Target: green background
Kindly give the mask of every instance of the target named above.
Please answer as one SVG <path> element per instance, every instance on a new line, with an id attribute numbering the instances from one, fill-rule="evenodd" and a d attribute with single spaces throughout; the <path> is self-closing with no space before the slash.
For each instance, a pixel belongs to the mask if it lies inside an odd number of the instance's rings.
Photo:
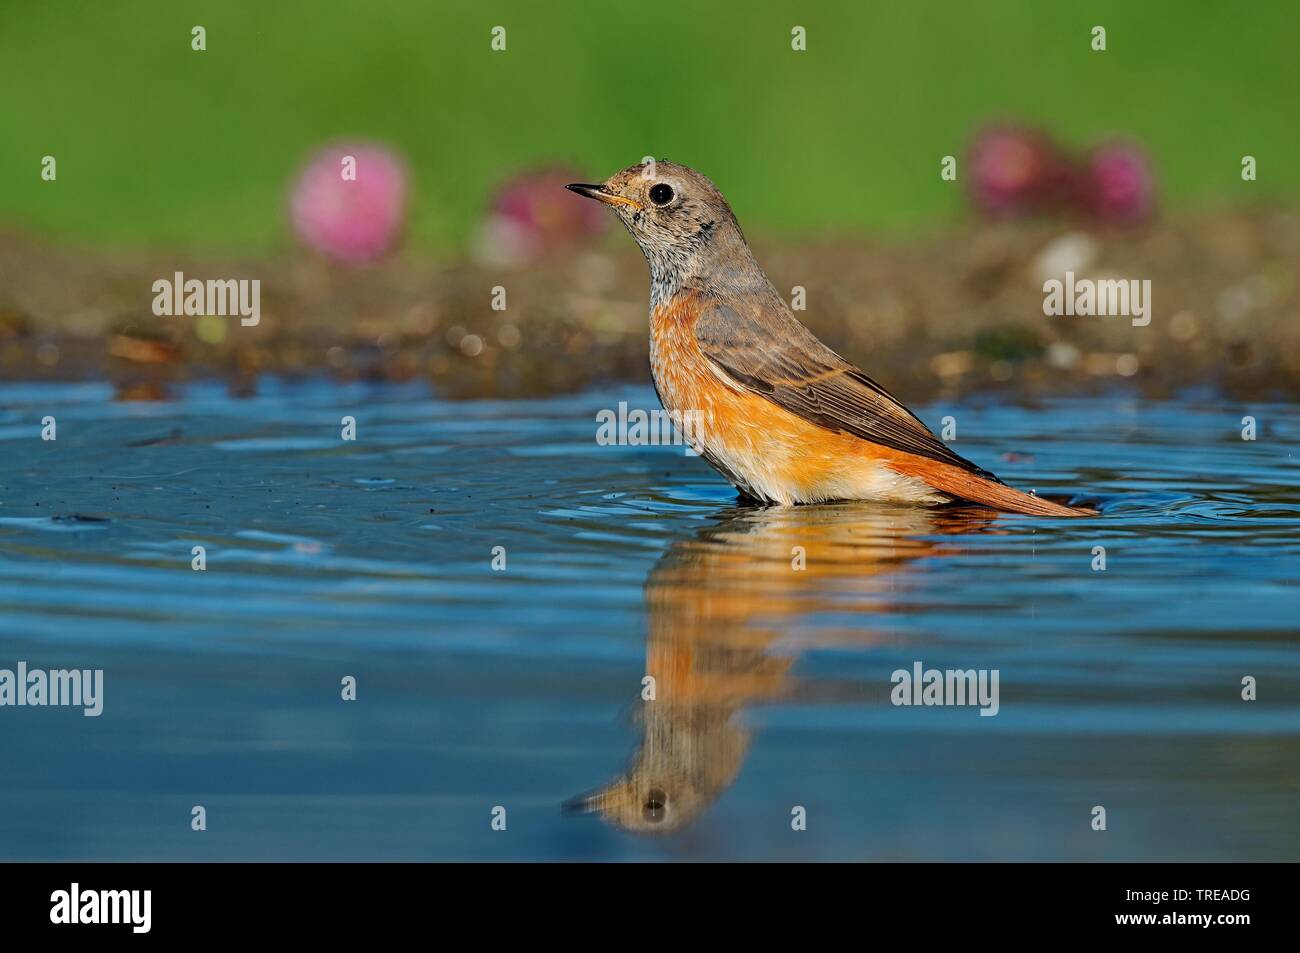
<path id="1" fill-rule="evenodd" d="M 284 211 L 287 184 L 307 153 L 322 142 L 353 136 L 392 142 L 408 156 L 414 176 L 412 237 L 426 247 L 452 250 L 465 241 L 498 182 L 531 163 L 565 161 L 601 178 L 649 153 L 698 167 L 720 184 L 751 233 L 859 231 L 894 234 L 941 224 L 965 213 L 961 186 L 939 181 L 940 156 L 962 153 L 972 131 L 989 118 L 1016 117 L 1041 124 L 1075 147 L 1119 133 L 1147 145 L 1155 162 L 1165 207 L 1184 208 L 1295 196 L 1299 164 L 1300 14 L 1293 2 L 1243 5 L 1201 2 L 705 2 L 503 3 L 369 0 L 363 3 L 6 0 L 0 7 L 3 116 L 0 122 L 0 228 L 85 243 L 271 249 L 288 242 Z M 1240 181 L 1242 155 L 1258 157 L 1259 182 Z M 57 183 L 39 179 L 44 154 L 58 158 Z M 190 51 L 190 28 L 207 27 L 207 52 Z M 490 29 L 507 27 L 507 52 L 489 50 Z M 1089 49 L 1095 23 L 1108 29 L 1108 51 Z M 807 27 L 808 51 L 790 50 L 794 24 Z"/>

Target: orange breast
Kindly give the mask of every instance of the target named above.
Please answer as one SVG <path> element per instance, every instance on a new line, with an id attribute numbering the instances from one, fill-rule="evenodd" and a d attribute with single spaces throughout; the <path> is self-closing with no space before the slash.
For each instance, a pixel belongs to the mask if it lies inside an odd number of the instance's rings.
<path id="1" fill-rule="evenodd" d="M 882 448 L 846 433 L 829 431 L 735 385 L 714 368 L 700 350 L 693 330 L 698 314 L 698 295 L 683 295 L 654 311 L 651 320 L 651 360 L 656 386 L 668 410 L 690 415 L 696 426 L 696 437 L 715 467 L 751 494 L 782 503 L 835 499 L 895 499 L 923 502 L 929 488 L 882 465 Z"/>

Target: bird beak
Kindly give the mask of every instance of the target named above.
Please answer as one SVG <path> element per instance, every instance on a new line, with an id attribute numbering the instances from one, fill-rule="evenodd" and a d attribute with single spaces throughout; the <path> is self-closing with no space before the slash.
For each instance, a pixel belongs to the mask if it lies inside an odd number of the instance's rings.
<path id="1" fill-rule="evenodd" d="M 594 813 L 599 810 L 603 796 L 603 789 L 599 789 L 575 796 L 561 804 L 561 813 L 566 816 L 576 816 Z"/>
<path id="2" fill-rule="evenodd" d="M 575 183 L 566 185 L 567 189 L 585 197 L 594 199 L 610 206 L 617 206 L 622 205 L 629 206 L 638 211 L 642 211 L 644 207 L 640 204 L 630 199 L 625 198 L 614 193 L 603 184 L 593 184 Z"/>

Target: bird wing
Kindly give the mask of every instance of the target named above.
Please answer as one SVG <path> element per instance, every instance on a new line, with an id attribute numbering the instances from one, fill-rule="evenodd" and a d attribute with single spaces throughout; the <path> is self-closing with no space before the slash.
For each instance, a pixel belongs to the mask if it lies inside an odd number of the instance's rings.
<path id="1" fill-rule="evenodd" d="M 792 316 L 765 303 L 742 311 L 713 300 L 702 307 L 694 327 L 698 345 L 706 358 L 740 386 L 798 416 L 831 431 L 846 432 L 896 450 L 960 468 L 1000 484 L 996 477 L 955 453 L 886 390 L 825 345 Z"/>

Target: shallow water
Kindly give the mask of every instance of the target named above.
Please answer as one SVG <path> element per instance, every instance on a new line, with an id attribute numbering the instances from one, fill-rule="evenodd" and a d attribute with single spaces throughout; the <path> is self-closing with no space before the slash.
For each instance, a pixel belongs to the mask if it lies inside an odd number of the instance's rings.
<path id="1" fill-rule="evenodd" d="M 0 707 L 0 855 L 7 858 L 192 859 L 1300 859 L 1300 406 L 1096 399 L 1018 407 L 984 403 L 921 408 L 927 422 L 956 416 L 959 451 L 1019 486 L 1098 500 L 1100 519 L 1065 521 L 863 505 L 746 509 L 704 463 L 673 447 L 609 447 L 595 443 L 597 409 L 658 405 L 648 388 L 528 402 L 439 403 L 419 389 L 266 382 L 257 398 L 234 400 L 216 386 L 192 386 L 171 403 L 115 404 L 106 385 L 3 385 L 0 397 L 0 667 L 104 669 L 104 714 L 89 719 L 73 708 Z M 891 673 L 923 667 L 998 670 L 1000 710 L 890 705 Z M 615 779 L 636 757 L 632 786 L 609 788 L 606 818 L 561 815 L 560 803 Z M 39 440 L 42 416 L 57 417 L 57 441 Z M 357 418 L 357 440 L 339 440 L 341 416 Z M 1260 421 L 1257 441 L 1239 437 L 1245 413 Z M 191 831 L 192 806 L 207 808 L 207 831 Z M 655 674 L 656 701 L 640 704 L 645 674 Z M 191 570 L 192 546 L 206 547 L 207 571 Z M 1258 701 L 1241 700 L 1243 677 L 1257 679 Z M 339 698 L 346 675 L 357 678 L 357 701 Z M 506 808 L 506 831 L 491 829 L 493 807 Z M 1091 829 L 1095 805 L 1106 808 L 1106 831 Z M 806 831 L 791 830 L 793 808 L 806 809 Z"/>

